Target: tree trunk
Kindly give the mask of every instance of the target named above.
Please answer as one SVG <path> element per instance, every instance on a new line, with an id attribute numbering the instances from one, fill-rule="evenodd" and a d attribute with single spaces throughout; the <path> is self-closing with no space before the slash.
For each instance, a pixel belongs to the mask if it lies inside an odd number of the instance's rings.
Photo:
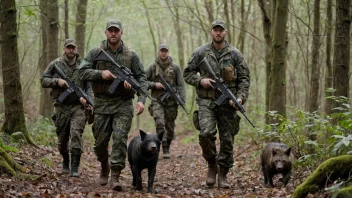
<path id="1" fill-rule="evenodd" d="M 272 46 L 271 50 L 272 54 L 272 60 L 270 80 L 271 83 L 270 88 L 270 95 L 269 104 L 270 110 L 274 110 L 284 117 L 286 117 L 286 111 L 285 107 L 286 103 L 286 29 L 288 14 L 288 8 L 289 0 L 277 0 L 275 8 L 276 9 L 275 14 L 274 23 L 272 29 Z"/>
<path id="2" fill-rule="evenodd" d="M 312 49 L 313 47 L 312 54 L 311 79 L 310 83 L 309 106 L 309 112 L 313 112 L 318 111 L 319 106 L 319 102 L 320 76 L 319 56 L 320 42 L 320 0 L 315 0 L 314 3 L 314 24 Z M 313 141 L 316 140 L 316 134 L 312 130 L 310 127 L 309 132 L 309 136 L 308 138 Z M 312 153 L 314 152 L 314 148 L 315 147 L 309 146 L 308 150 Z"/>
<path id="3" fill-rule="evenodd" d="M 40 61 L 40 67 L 43 73 L 48 64 L 52 61 L 57 58 L 58 54 L 58 4 L 57 0 L 41 0 L 40 5 L 42 14 L 41 15 L 42 31 L 43 53 L 42 58 Z M 44 117 L 51 118 L 53 110 L 52 100 L 50 94 L 50 89 L 42 89 L 40 100 L 40 109 L 39 113 Z"/>
<path id="4" fill-rule="evenodd" d="M 185 63 L 184 53 L 183 36 L 181 27 L 180 22 L 180 16 L 178 6 L 176 1 L 172 1 L 172 6 L 173 4 L 174 9 L 171 8 L 168 1 L 166 1 L 167 4 L 169 9 L 173 15 L 173 20 L 175 31 L 177 38 L 178 55 L 179 59 L 179 64 L 182 71 L 183 71 Z"/>
<path id="5" fill-rule="evenodd" d="M 352 170 L 352 155 L 344 155 L 336 157 L 327 160 L 318 166 L 319 167 L 312 173 L 309 176 L 303 183 L 296 188 L 291 198 L 304 198 L 309 193 L 313 193 L 338 179 L 346 179 L 350 178 L 350 174 Z"/>
<path id="6" fill-rule="evenodd" d="M 224 13 L 226 21 L 225 21 L 227 25 L 228 31 L 227 29 L 227 34 L 228 42 L 231 43 L 232 43 L 232 33 L 230 25 L 231 24 L 230 17 L 230 11 L 228 7 L 228 0 L 223 0 L 224 8 Z"/>
<path id="7" fill-rule="evenodd" d="M 320 77 L 319 55 L 320 43 L 320 0 L 315 0 L 314 3 L 314 27 L 313 34 L 312 53 L 312 57 L 311 76 L 310 87 L 309 111 L 311 112 L 318 111 L 319 104 L 318 95 L 319 95 L 320 83 L 319 81 Z"/>
<path id="8" fill-rule="evenodd" d="M 64 22 L 64 26 L 65 38 L 69 38 L 69 34 L 68 21 L 69 15 L 68 17 L 69 13 L 68 0 L 65 0 L 64 3 L 64 14 L 65 12 L 64 17 L 65 15 Z"/>
<path id="9" fill-rule="evenodd" d="M 81 57 L 84 57 L 85 42 L 86 28 L 86 22 L 87 4 L 87 0 L 79 0 L 78 4 L 77 4 L 76 23 L 75 36 L 75 40 L 76 38 L 78 48 L 78 52 Z"/>
<path id="10" fill-rule="evenodd" d="M 148 23 L 150 34 L 151 34 L 154 47 L 154 53 L 156 54 L 158 50 L 157 49 L 156 39 L 155 38 L 152 26 L 149 14 L 145 1 L 146 0 L 140 0 L 143 5 L 144 9 L 145 7 L 146 16 Z"/>
<path id="11" fill-rule="evenodd" d="M 333 71 L 331 61 L 331 57 L 332 31 L 332 0 L 327 0 L 327 22 L 326 26 L 327 30 L 326 39 L 326 61 L 325 59 L 326 64 L 325 83 L 325 89 L 328 89 L 333 87 L 333 80 L 332 82 L 333 77 L 333 75 L 332 77 Z M 331 99 L 325 99 L 324 111 L 326 115 L 331 114 L 333 105 L 333 100 Z M 325 97 L 328 97 L 332 95 L 331 91 L 330 93 L 325 91 Z"/>
<path id="12" fill-rule="evenodd" d="M 270 82 L 271 62 L 271 42 L 272 38 L 271 29 L 271 9 L 270 3 L 267 7 L 267 0 L 258 0 L 258 3 L 261 9 L 263 25 L 263 32 L 265 40 L 265 51 L 266 71 L 266 82 L 265 86 L 266 86 L 265 93 L 265 97 L 266 113 L 270 110 L 269 106 L 270 90 Z M 270 124 L 270 121 L 269 116 L 266 116 L 266 124 Z"/>
<path id="13" fill-rule="evenodd" d="M 239 49 L 242 53 L 244 53 L 245 39 L 246 34 L 247 34 L 246 30 L 246 26 L 248 19 L 251 7 L 251 1 L 249 1 L 248 9 L 245 15 L 245 5 L 244 0 L 241 0 L 241 30 L 239 36 L 238 43 L 237 45 Z"/>
<path id="14" fill-rule="evenodd" d="M 334 53 L 334 63 L 333 86 L 337 91 L 333 94 L 336 96 L 344 96 L 348 98 L 349 92 L 349 77 L 350 73 L 349 72 L 350 50 L 350 25 L 351 21 L 350 14 L 350 10 L 351 0 L 336 0 L 336 14 L 335 37 L 335 43 L 334 41 L 335 46 Z M 335 106 L 339 106 L 339 104 L 335 104 Z"/>
<path id="15" fill-rule="evenodd" d="M 206 9 L 208 15 L 209 25 L 214 21 L 213 10 L 213 6 L 212 2 L 214 1 L 210 0 L 204 0 L 205 5 L 205 9 Z"/>
<path id="16" fill-rule="evenodd" d="M 3 85 L 4 94 L 5 114 L 5 122 L 0 130 L 10 135 L 16 132 L 22 132 L 27 142 L 33 144 L 33 143 L 30 139 L 29 134 L 26 127 L 25 122 L 22 94 L 22 88 L 20 80 L 19 58 L 18 53 L 18 44 L 17 40 L 18 36 L 17 28 L 16 15 L 17 13 L 15 0 L 2 0 L 1 4 L 2 12 L 0 21 L 2 21 L 1 28 L 1 39 L 2 41 L 1 46 Z"/>

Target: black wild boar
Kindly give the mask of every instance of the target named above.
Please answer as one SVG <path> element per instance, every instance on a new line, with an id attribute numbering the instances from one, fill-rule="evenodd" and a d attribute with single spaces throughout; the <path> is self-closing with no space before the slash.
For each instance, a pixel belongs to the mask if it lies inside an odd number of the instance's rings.
<path id="1" fill-rule="evenodd" d="M 141 130 L 140 131 L 140 137 L 134 137 L 131 141 L 128 147 L 128 159 L 132 173 L 133 177 L 133 181 L 132 185 L 135 186 L 137 190 L 142 190 L 142 182 L 141 173 L 143 169 L 148 168 L 148 192 L 152 193 L 154 192 L 153 185 L 154 179 L 156 172 L 156 168 L 158 160 L 161 142 L 164 133 L 154 134 L 148 134 Z"/>
<path id="2" fill-rule="evenodd" d="M 277 174 L 282 174 L 283 176 L 282 181 L 285 187 L 290 179 L 292 167 L 292 160 L 291 147 L 287 147 L 287 145 L 282 143 L 278 143 L 272 142 L 274 143 L 267 143 L 263 150 L 261 154 L 261 163 L 262 169 L 264 176 L 264 181 L 265 185 L 270 187 L 274 187 L 273 180 L 273 176 Z"/>

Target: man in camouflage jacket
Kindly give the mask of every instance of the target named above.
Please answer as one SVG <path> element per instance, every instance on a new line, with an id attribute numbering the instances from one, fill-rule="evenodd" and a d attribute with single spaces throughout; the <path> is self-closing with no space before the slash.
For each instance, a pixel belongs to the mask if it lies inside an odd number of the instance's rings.
<path id="1" fill-rule="evenodd" d="M 148 88 L 152 90 L 151 95 L 154 99 L 149 107 L 150 114 L 152 115 L 155 121 L 156 131 L 158 133 L 165 132 L 162 140 L 163 158 L 167 159 L 170 158 L 169 148 L 173 139 L 175 139 L 175 121 L 177 117 L 177 111 L 178 105 L 175 99 L 170 96 L 162 101 L 161 102 L 161 98 L 165 91 L 164 86 L 160 82 L 159 75 L 162 75 L 166 81 L 171 87 L 175 89 L 177 94 L 180 96 L 181 100 L 185 101 L 186 97 L 184 80 L 179 66 L 174 63 L 172 57 L 168 55 L 170 54 L 169 47 L 165 44 L 161 44 L 158 49 L 158 56 L 155 60 L 148 68 L 146 71 L 148 82 Z"/>
<path id="2" fill-rule="evenodd" d="M 80 98 L 74 93 L 69 94 L 62 103 L 58 102 L 57 100 L 62 93 L 66 90 L 68 86 L 67 82 L 58 75 L 53 67 L 55 63 L 67 77 L 74 81 L 81 88 L 85 91 L 90 99 L 91 101 L 93 98 L 93 93 L 89 83 L 79 80 L 78 75 L 79 70 L 78 70 L 81 59 L 77 53 L 77 47 L 74 39 L 69 38 L 65 40 L 64 49 L 64 55 L 51 62 L 47 67 L 41 78 L 41 84 L 43 88 L 51 88 L 51 95 L 54 100 L 55 113 L 52 119 L 55 123 L 58 140 L 58 149 L 63 158 L 63 166 L 62 173 L 66 174 L 70 173 L 70 166 L 69 168 L 70 161 L 69 150 L 71 154 L 71 176 L 79 177 L 78 169 L 80 162 L 81 155 L 83 151 L 83 145 L 82 136 L 86 121 L 85 109 L 84 105 L 80 102 Z"/>
<path id="3" fill-rule="evenodd" d="M 101 163 L 100 184 L 105 186 L 108 182 L 109 173 L 111 169 L 110 187 L 115 190 L 122 191 L 122 186 L 119 180 L 120 173 L 125 167 L 125 163 L 127 148 L 127 140 L 130 129 L 133 116 L 133 107 L 132 100 L 135 94 L 130 84 L 126 81 L 120 83 L 115 92 L 111 94 L 108 90 L 115 77 L 117 66 L 108 61 L 103 61 L 96 58 L 102 53 L 102 49 L 109 53 L 116 62 L 121 66 L 127 67 L 132 72 L 134 77 L 140 85 L 142 90 L 147 91 L 147 85 L 146 77 L 143 66 L 136 52 L 128 47 L 121 39 L 123 34 L 123 30 L 120 22 L 116 20 L 112 20 L 107 23 L 105 33 L 107 40 L 105 40 L 98 46 L 91 49 L 81 64 L 80 71 L 80 79 L 92 82 L 95 103 L 94 110 L 94 121 L 92 130 L 95 140 L 94 150 L 98 160 Z M 139 115 L 144 111 L 145 96 L 139 95 L 136 107 L 136 114 Z M 108 151 L 108 147 L 111 135 L 112 137 L 112 148 L 110 157 Z M 110 158 L 110 167 L 109 164 L 109 158 Z"/>
<path id="4" fill-rule="evenodd" d="M 206 182 L 207 186 L 213 186 L 216 182 L 216 176 L 218 173 L 218 186 L 221 188 L 230 188 L 230 185 L 226 179 L 226 175 L 234 162 L 233 153 L 234 136 L 239 132 L 239 122 L 240 118 L 236 113 L 236 109 L 233 105 L 233 101 L 224 101 L 219 107 L 215 103 L 216 99 L 222 94 L 217 90 L 211 88 L 211 83 L 215 81 L 212 79 L 211 75 L 200 69 L 198 64 L 205 58 L 206 58 L 217 77 L 223 79 L 236 97 L 239 103 L 244 104 L 247 99 L 250 85 L 249 69 L 241 53 L 234 47 L 229 44 L 225 39 L 227 32 L 225 22 L 221 20 L 217 20 L 212 23 L 210 33 L 212 37 L 212 41 L 196 49 L 189 60 L 187 68 L 184 71 L 185 82 L 196 87 L 197 95 L 197 103 L 199 107 L 199 112 L 196 116 L 200 131 L 199 138 L 199 143 L 203 152 L 203 156 L 208 164 L 208 172 Z M 219 153 L 217 153 L 215 143 L 216 139 L 217 127 L 219 131 L 220 145 Z M 219 175 L 218 170 L 217 166 L 219 166 Z"/>

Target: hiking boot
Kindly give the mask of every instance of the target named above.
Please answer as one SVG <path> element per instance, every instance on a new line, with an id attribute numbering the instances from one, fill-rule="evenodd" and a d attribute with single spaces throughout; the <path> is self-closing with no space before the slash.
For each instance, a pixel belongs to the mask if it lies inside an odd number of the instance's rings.
<path id="1" fill-rule="evenodd" d="M 67 152 L 62 152 L 61 154 L 63 158 L 63 162 L 62 169 L 61 173 L 64 174 L 70 174 L 70 167 L 69 169 L 70 160 L 69 153 Z"/>
<path id="2" fill-rule="evenodd" d="M 71 176 L 74 177 L 79 177 L 79 174 L 78 169 L 80 164 L 81 152 L 79 151 L 73 151 L 75 152 L 71 152 Z"/>
<path id="3" fill-rule="evenodd" d="M 211 160 L 209 160 L 208 163 L 208 170 L 206 182 L 207 186 L 212 187 L 216 182 L 216 176 L 218 172 L 218 169 L 217 164 L 215 159 Z"/>
<path id="4" fill-rule="evenodd" d="M 99 184 L 103 186 L 107 185 L 110 171 L 110 168 L 109 161 L 107 160 L 99 162 L 101 163 L 101 169 L 99 181 Z"/>
<path id="5" fill-rule="evenodd" d="M 170 159 L 170 155 L 169 151 L 170 143 L 169 145 L 167 140 L 163 140 L 162 142 L 163 156 L 164 159 Z"/>
<path id="6" fill-rule="evenodd" d="M 122 191 L 122 186 L 120 182 L 119 183 L 119 178 L 121 171 L 121 169 L 111 169 L 111 175 L 110 184 L 110 188 L 117 191 Z"/>
<path id="7" fill-rule="evenodd" d="M 231 186 L 228 182 L 226 176 L 229 170 L 229 168 L 224 167 L 220 166 L 220 168 L 218 178 L 218 187 L 221 188 L 229 189 Z"/>

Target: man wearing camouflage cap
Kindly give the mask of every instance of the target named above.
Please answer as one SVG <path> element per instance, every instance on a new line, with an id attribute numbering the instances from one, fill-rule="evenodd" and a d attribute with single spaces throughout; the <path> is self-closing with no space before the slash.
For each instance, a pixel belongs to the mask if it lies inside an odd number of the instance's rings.
<path id="1" fill-rule="evenodd" d="M 85 91 L 90 99 L 91 101 L 93 98 L 93 93 L 89 83 L 82 81 L 78 78 L 79 66 L 81 59 L 77 53 L 77 48 L 76 41 L 71 38 L 65 39 L 64 48 L 64 53 L 62 57 L 60 57 L 53 61 L 48 65 L 41 78 L 41 84 L 43 88 L 52 88 L 51 95 L 54 100 L 55 113 L 52 119 L 55 123 L 58 140 L 58 149 L 63 158 L 62 174 L 68 174 L 71 172 L 71 176 L 79 177 L 78 169 L 79 167 L 81 155 L 83 151 L 83 145 L 82 136 L 86 122 L 85 107 L 80 101 L 83 98 L 79 98 L 76 94 L 72 93 L 67 96 L 62 103 L 58 102 L 57 100 L 62 93 L 68 88 L 67 82 L 59 76 L 53 67 L 55 63 L 67 77 L 74 81 L 81 88 Z M 71 171 L 70 169 L 70 158 L 69 152 L 71 153 Z"/>
<path id="2" fill-rule="evenodd" d="M 91 81 L 94 94 L 95 110 L 94 123 L 92 129 L 95 140 L 94 150 L 98 160 L 101 164 L 101 170 L 99 183 L 102 185 L 107 185 L 110 169 L 111 171 L 110 187 L 115 190 L 120 191 L 123 189 L 119 179 L 121 172 L 125 167 L 125 163 L 127 148 L 127 140 L 130 129 L 133 116 L 133 106 L 132 101 L 135 93 L 128 82 L 121 82 L 113 94 L 108 91 L 111 84 L 116 77 L 117 66 L 107 61 L 98 60 L 98 55 L 99 57 L 104 49 L 120 66 L 126 67 L 132 72 L 134 77 L 140 85 L 142 90 L 146 92 L 148 86 L 143 66 L 136 52 L 128 47 L 121 39 L 123 32 L 122 24 L 116 20 L 111 20 L 107 23 L 105 31 L 106 39 L 98 46 L 91 49 L 81 64 L 80 73 L 80 78 L 83 80 Z M 139 95 L 135 109 L 138 116 L 144 111 L 144 104 L 146 100 L 145 96 Z M 112 138 L 112 148 L 110 158 L 109 156 L 108 147 L 111 136 Z"/>
<path id="3" fill-rule="evenodd" d="M 166 159 L 170 158 L 170 146 L 173 139 L 175 139 L 175 121 L 177 117 L 177 111 L 178 105 L 176 101 L 171 97 L 165 98 L 162 102 L 161 98 L 165 92 L 165 87 L 160 83 L 159 74 L 166 80 L 169 85 L 175 89 L 176 93 L 180 96 L 181 100 L 185 101 L 186 97 L 185 86 L 181 70 L 179 66 L 173 62 L 172 56 L 169 56 L 170 52 L 169 47 L 165 44 L 161 44 L 158 48 L 158 55 L 153 63 L 149 65 L 146 71 L 148 82 L 148 88 L 151 89 L 151 95 L 154 99 L 149 107 L 150 114 L 152 115 L 155 121 L 156 131 L 158 133 L 165 132 L 162 140 L 163 158 Z"/>
<path id="4" fill-rule="evenodd" d="M 227 30 L 225 22 L 221 20 L 216 20 L 211 24 L 210 33 L 212 41 L 196 49 L 191 56 L 187 66 L 184 71 L 185 82 L 196 87 L 197 95 L 197 103 L 200 109 L 195 112 L 194 118 L 195 126 L 200 130 L 199 139 L 199 143 L 203 152 L 203 156 L 208 164 L 208 170 L 206 182 L 207 186 L 213 186 L 216 182 L 216 176 L 218 173 L 218 186 L 221 188 L 230 188 L 230 185 L 226 178 L 227 173 L 234 163 L 233 152 L 234 137 L 239 131 L 239 124 L 240 118 L 237 113 L 232 101 L 224 101 L 221 105 L 217 106 L 215 102 L 221 94 L 218 90 L 213 89 L 211 86 L 214 80 L 209 74 L 199 68 L 199 63 L 206 58 L 217 77 L 223 79 L 229 88 L 236 97 L 239 103 L 244 104 L 248 97 L 250 82 L 249 69 L 241 53 L 234 47 L 225 40 L 227 34 Z M 219 132 L 220 146 L 219 153 L 216 149 L 216 139 L 217 127 Z"/>

